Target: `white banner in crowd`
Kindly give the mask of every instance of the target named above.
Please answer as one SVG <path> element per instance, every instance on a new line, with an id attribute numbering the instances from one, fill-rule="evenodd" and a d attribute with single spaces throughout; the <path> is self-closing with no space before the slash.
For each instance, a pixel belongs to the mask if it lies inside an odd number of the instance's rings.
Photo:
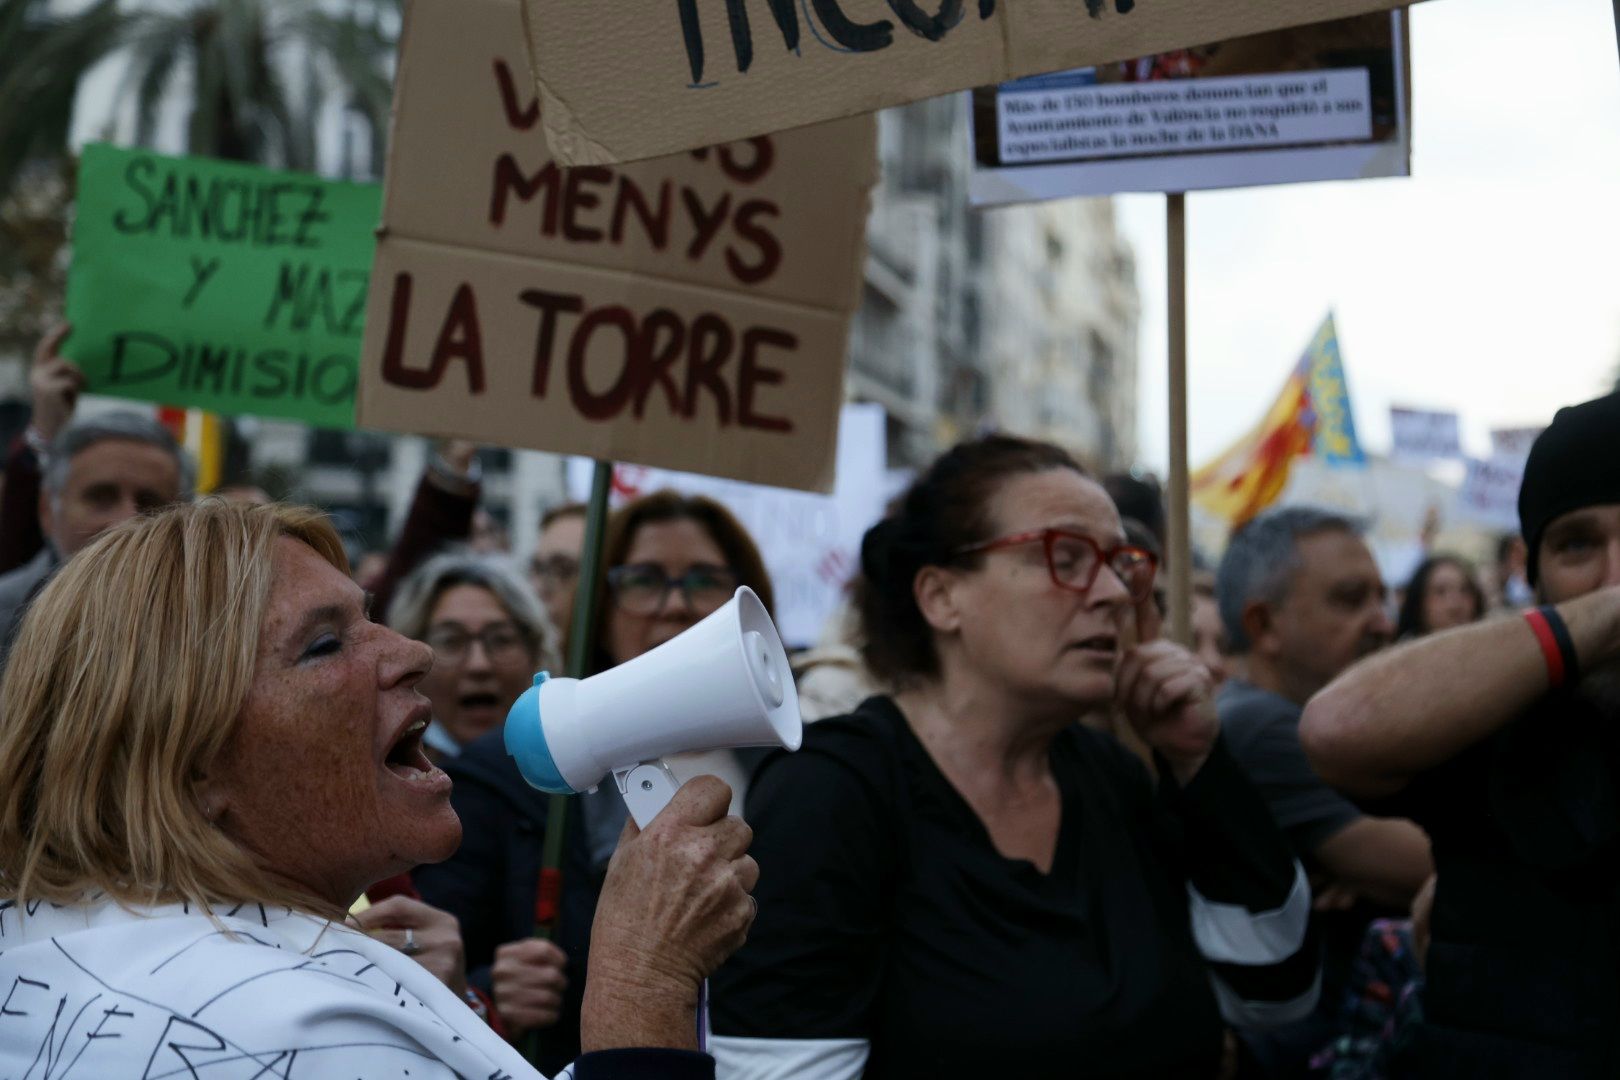
<path id="1" fill-rule="evenodd" d="M 1391 422 L 1394 458 L 1413 463 L 1421 463 L 1459 459 L 1463 457 L 1460 436 L 1460 420 L 1457 413 L 1448 411 L 1430 411 L 1391 406 Z"/>
<path id="2" fill-rule="evenodd" d="M 844 404 L 840 421 L 834 493 L 828 496 L 656 468 L 619 464 L 615 469 L 612 501 L 616 506 L 634 497 L 667 488 L 717 499 L 736 515 L 761 549 L 775 594 L 774 622 L 788 647 L 804 647 L 815 643 L 844 598 L 846 587 L 857 570 L 863 533 L 882 516 L 889 485 L 886 468 L 885 417 L 881 407 L 873 404 Z M 590 459 L 570 459 L 567 480 L 572 498 L 588 498 L 592 468 Z"/>
<path id="3" fill-rule="evenodd" d="M 1523 459 L 1527 458 L 1534 441 L 1545 428 L 1539 427 L 1521 427 L 1491 430 L 1492 454 L 1502 458 Z"/>
<path id="4" fill-rule="evenodd" d="M 1519 526 L 1517 502 L 1525 465 L 1524 459 L 1498 455 L 1488 460 L 1469 459 L 1467 463 L 1467 472 L 1457 500 L 1459 513 L 1466 519 L 1504 532 L 1518 532 Z"/>

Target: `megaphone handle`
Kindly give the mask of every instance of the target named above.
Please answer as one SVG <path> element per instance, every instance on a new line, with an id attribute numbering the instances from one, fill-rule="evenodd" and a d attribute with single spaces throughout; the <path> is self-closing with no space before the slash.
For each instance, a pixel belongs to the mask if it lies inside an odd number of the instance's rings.
<path id="1" fill-rule="evenodd" d="M 615 770 L 614 776 L 628 808 L 639 828 L 645 828 L 673 797 L 680 786 L 680 781 L 661 758 L 628 768 Z M 697 1043 L 700 1052 L 707 1052 L 710 1031 L 708 997 L 708 981 L 704 980 L 700 989 L 697 1020 Z"/>
<path id="2" fill-rule="evenodd" d="M 615 770 L 615 777 L 628 809 L 639 828 L 646 828 L 652 820 L 671 800 L 680 786 L 680 781 L 661 758 L 624 769 Z"/>

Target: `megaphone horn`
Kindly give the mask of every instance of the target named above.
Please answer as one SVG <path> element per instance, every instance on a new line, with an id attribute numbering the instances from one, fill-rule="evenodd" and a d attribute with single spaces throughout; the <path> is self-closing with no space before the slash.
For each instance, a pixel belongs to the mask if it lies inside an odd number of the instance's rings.
<path id="1" fill-rule="evenodd" d="M 680 785 L 662 758 L 682 752 L 756 746 L 798 748 L 802 740 L 802 720 L 787 658 L 774 625 L 756 594 L 741 586 L 729 602 L 678 636 L 636 658 L 587 679 L 552 678 L 542 671 L 509 711 L 504 742 L 527 783 L 544 791 L 568 794 L 590 790 L 613 772 L 638 825 L 645 826 Z"/>

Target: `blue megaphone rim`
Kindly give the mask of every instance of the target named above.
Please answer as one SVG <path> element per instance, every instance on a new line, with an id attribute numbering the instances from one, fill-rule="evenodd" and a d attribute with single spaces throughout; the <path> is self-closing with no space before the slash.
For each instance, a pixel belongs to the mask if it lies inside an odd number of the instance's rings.
<path id="1" fill-rule="evenodd" d="M 565 781 L 556 765 L 546 740 L 540 714 L 539 703 L 540 688 L 550 677 L 546 671 L 534 675 L 533 685 L 524 691 L 510 709 L 504 728 L 504 745 L 509 755 L 513 757 L 525 781 L 535 788 L 554 794 L 575 794 L 574 789 Z"/>

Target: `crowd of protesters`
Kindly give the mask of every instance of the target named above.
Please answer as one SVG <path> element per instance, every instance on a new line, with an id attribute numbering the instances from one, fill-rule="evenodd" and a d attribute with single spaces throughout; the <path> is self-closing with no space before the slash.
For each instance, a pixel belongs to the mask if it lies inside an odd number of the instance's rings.
<path id="1" fill-rule="evenodd" d="M 773 1077 L 1599 1077 L 1620 1076 L 1620 735 L 1620 396 L 1562 410 L 1533 447 L 1519 500 L 1523 535 L 1503 543 L 1487 589 L 1467 559 L 1437 551 L 1392 590 L 1354 517 L 1306 505 L 1268 510 L 1233 532 L 1217 568 L 1195 567 L 1190 648 L 1164 639 L 1164 509 L 1158 489 L 1128 475 L 1097 477 L 1058 446 L 992 434 L 953 447 L 920 473 L 865 537 L 847 611 L 822 643 L 793 659 L 810 725 L 798 753 L 712 752 L 664 825 L 638 831 L 611 784 L 570 800 L 556 878 L 541 869 L 552 800 L 525 784 L 501 742 L 504 717 L 535 671 L 563 664 L 577 596 L 605 598 L 593 638 L 573 644 L 602 672 L 670 640 L 747 586 L 772 606 L 766 560 L 741 524 L 714 500 L 659 491 L 611 514 L 596 582 L 579 581 L 585 508 L 553 507 L 523 562 L 478 541 L 480 482 L 470 444 L 440 445 L 390 550 L 367 562 L 368 614 L 331 528 L 248 487 L 196 500 L 192 464 L 164 427 L 133 410 L 74 416 L 81 382 L 51 337 L 35 360 L 32 423 L 6 456 L 0 536 L 0 762 L 12 786 L 0 803 L 0 992 L 40 978 L 74 940 L 121 971 L 185 942 L 194 920 L 307 953 L 322 939 L 293 917 L 328 927 L 439 1021 L 373 1009 L 359 990 L 315 990 L 286 1017 L 247 993 L 232 1038 L 252 1041 L 256 1015 L 285 1048 L 366 1045 L 415 1054 L 416 1075 L 519 1075 L 514 1043 L 547 1075 L 577 1060 L 578 1075 Z M 135 948 L 130 912 L 165 905 L 167 938 Z M 366 802 L 361 742 L 404 787 Z M 211 934 L 189 962 L 253 968 Z M 27 1066 L 37 1047 L 10 1038 L 0 1009 L 0 1064 Z M 711 1029 L 693 1054 L 699 983 L 707 977 Z M 286 612 L 321 596 L 311 624 Z M 373 705 L 349 685 L 375 680 Z"/>

